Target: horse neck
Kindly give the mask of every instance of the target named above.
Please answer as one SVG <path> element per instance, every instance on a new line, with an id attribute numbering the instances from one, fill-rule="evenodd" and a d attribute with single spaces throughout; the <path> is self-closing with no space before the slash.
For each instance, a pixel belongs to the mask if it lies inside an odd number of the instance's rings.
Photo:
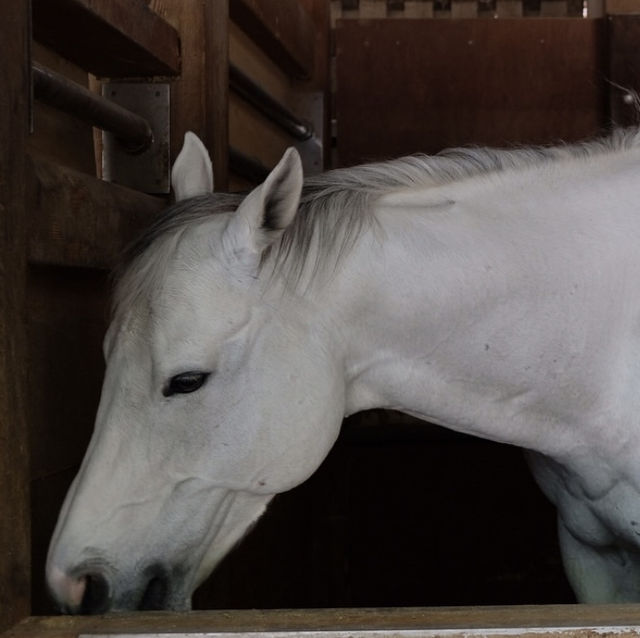
<path id="1" fill-rule="evenodd" d="M 447 349 L 446 345 L 455 340 L 462 316 L 474 313 L 482 302 L 480 291 L 466 285 L 451 255 L 438 254 L 438 247 L 432 245 L 428 237 L 428 229 L 419 215 L 395 211 L 394 215 L 378 215 L 380 226 L 371 230 L 360 242 L 341 270 L 341 278 L 331 290 L 332 299 L 339 300 L 338 311 L 346 354 L 348 413 L 371 408 L 397 409 L 443 423 L 448 419 L 433 413 L 427 413 L 426 399 L 434 382 L 432 368 Z"/>
<path id="2" fill-rule="evenodd" d="M 434 206 L 425 214 L 424 205 L 377 212 L 377 221 L 356 246 L 320 304 L 341 336 L 345 366 L 347 414 L 371 408 L 395 409 L 452 429 L 553 454 L 572 443 L 575 433 L 563 430 L 565 423 L 551 415 L 543 426 L 554 430 L 553 438 L 530 426 L 541 397 L 554 392 L 549 386 L 549 370 L 541 366 L 537 376 L 525 371 L 528 364 L 522 346 L 523 312 L 535 312 L 535 286 L 541 283 L 529 284 L 526 263 L 519 263 L 519 255 L 501 253 L 494 236 L 506 225 L 503 217 L 491 228 L 490 214 L 483 216 L 482 229 L 474 228 L 473 221 L 451 214 L 447 206 Z M 547 338 L 556 317 L 540 318 L 550 325 L 532 321 Z M 545 351 L 546 345 L 536 342 L 527 344 L 551 360 L 554 355 Z"/>

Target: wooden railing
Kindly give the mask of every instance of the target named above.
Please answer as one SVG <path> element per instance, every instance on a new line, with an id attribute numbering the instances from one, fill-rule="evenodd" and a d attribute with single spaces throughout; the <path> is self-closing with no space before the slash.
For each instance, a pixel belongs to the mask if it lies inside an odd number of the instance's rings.
<path id="1" fill-rule="evenodd" d="M 398 19 L 427 18 L 489 18 L 512 17 L 588 17 L 593 18 L 605 15 L 640 12 L 640 0 L 331 0 L 331 12 L 333 24 L 338 19 L 355 19 L 388 18 Z"/>

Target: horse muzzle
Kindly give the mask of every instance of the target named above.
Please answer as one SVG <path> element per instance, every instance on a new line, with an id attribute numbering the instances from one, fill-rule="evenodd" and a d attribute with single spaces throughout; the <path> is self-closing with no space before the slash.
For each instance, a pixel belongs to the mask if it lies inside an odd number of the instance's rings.
<path id="1" fill-rule="evenodd" d="M 179 595 L 171 570 L 160 564 L 153 564 L 140 571 L 136 577 L 126 581 L 116 578 L 113 571 L 105 564 L 93 564 L 66 572 L 54 566 L 48 570 L 48 583 L 51 592 L 63 613 L 76 614 L 100 614 L 112 611 L 157 610 L 185 611 L 190 609 L 190 596 Z"/>

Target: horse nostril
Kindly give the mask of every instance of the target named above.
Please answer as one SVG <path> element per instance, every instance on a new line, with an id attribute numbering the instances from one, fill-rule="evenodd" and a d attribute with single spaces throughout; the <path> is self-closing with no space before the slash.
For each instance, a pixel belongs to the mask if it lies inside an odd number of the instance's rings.
<path id="1" fill-rule="evenodd" d="M 84 575 L 85 585 L 85 589 L 80 608 L 80 613 L 85 614 L 99 614 L 104 613 L 110 609 L 110 594 L 108 582 L 104 576 L 98 573 Z"/>
<path id="2" fill-rule="evenodd" d="M 148 611 L 165 609 L 166 605 L 169 588 L 169 584 L 167 575 L 163 573 L 154 576 L 149 581 L 141 599 L 139 606 L 139 610 L 144 610 Z"/>

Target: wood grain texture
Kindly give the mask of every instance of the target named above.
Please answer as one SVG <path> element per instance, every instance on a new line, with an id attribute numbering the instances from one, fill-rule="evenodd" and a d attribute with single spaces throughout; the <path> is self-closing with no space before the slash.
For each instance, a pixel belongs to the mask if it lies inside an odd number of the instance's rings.
<path id="1" fill-rule="evenodd" d="M 441 608 L 286 610 L 257 610 L 196 612 L 177 614 L 158 612 L 87 617 L 30 618 L 3 634 L 3 638 L 41 637 L 46 638 L 70 638 L 82 633 L 149 633 L 167 635 L 178 633 L 279 631 L 300 632 L 314 630 L 337 631 L 418 629 L 427 630 L 461 630 L 456 636 L 464 637 L 465 630 L 522 628 L 521 636 L 534 635 L 526 630 L 550 628 L 546 636 L 563 636 L 573 638 L 593 638 L 598 636 L 593 627 L 621 628 L 612 632 L 621 637 L 638 635 L 623 628 L 640 625 L 640 612 L 636 605 L 614 605 L 592 606 L 569 605 L 556 606 Z"/>
<path id="2" fill-rule="evenodd" d="M 33 28 L 34 38 L 91 73 L 112 78 L 161 75 L 177 75 L 180 67 L 180 44 L 177 32 L 149 8 L 143 0 L 33 0 Z"/>
<path id="3" fill-rule="evenodd" d="M 90 176 L 38 158 L 33 158 L 29 163 L 28 180 L 30 230 L 29 235 L 29 260 L 35 264 L 82 267 L 109 269 L 113 267 L 125 245 L 139 232 L 143 229 L 166 204 L 165 200 L 137 192 L 115 184 L 107 183 Z"/>
<path id="4" fill-rule="evenodd" d="M 25 207 L 25 149 L 29 126 L 29 2 L 24 1 L 0 3 L 0 41 L 3 45 L 0 62 L 0 172 L 0 630 L 30 613 L 30 527 L 29 504 L 29 453 L 26 414 L 27 386 L 27 367 L 25 325 L 25 304 L 27 217 Z"/>
<path id="5" fill-rule="evenodd" d="M 228 186 L 229 105 L 229 0 L 207 0 L 205 7 L 205 22 L 206 26 L 204 82 L 205 100 L 205 130 L 204 141 L 209 149 L 214 169 L 214 189 L 220 191 L 226 191 Z"/>
<path id="6" fill-rule="evenodd" d="M 191 130 L 199 136 L 209 151 L 213 165 L 215 190 L 226 190 L 228 183 L 228 16 L 228 0 L 151 0 L 150 6 L 172 25 L 180 34 L 182 63 L 180 76 L 171 85 L 171 161 L 173 162 L 181 149 L 185 132 Z"/>
<path id="7" fill-rule="evenodd" d="M 605 36 L 603 20 L 541 19 L 533 20 L 403 20 L 339 21 L 337 25 L 337 95 L 338 147 L 340 164 L 348 165 L 368 160 L 417 152 L 434 153 L 445 147 L 468 144 L 494 145 L 550 143 L 561 139 L 571 141 L 597 134 L 606 120 L 606 91 L 604 85 Z"/>
<path id="8" fill-rule="evenodd" d="M 96 169 L 92 127 L 85 123 L 61 111 L 35 101 L 33 107 L 33 130 L 27 141 L 28 151 L 44 155 L 72 168 L 95 175 Z M 32 48 L 32 61 L 37 62 L 50 69 L 61 74 L 82 86 L 88 87 L 88 73 L 43 46 L 34 42 Z"/>
<path id="9" fill-rule="evenodd" d="M 308 79 L 313 75 L 315 35 L 313 21 L 303 5 L 296 0 L 230 0 L 230 18 L 243 30 L 263 49 L 265 53 L 289 75 L 296 79 Z"/>

